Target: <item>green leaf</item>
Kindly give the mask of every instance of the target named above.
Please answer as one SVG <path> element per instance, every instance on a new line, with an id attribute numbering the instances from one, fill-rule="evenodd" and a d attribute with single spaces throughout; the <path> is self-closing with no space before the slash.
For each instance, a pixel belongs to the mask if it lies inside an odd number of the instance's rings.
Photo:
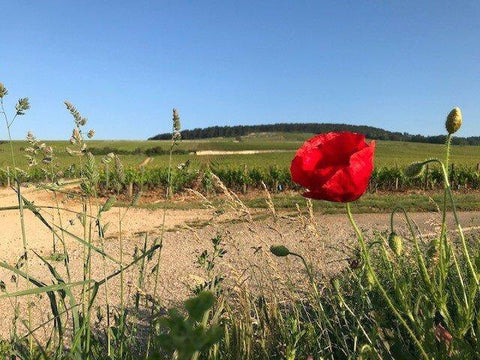
<path id="1" fill-rule="evenodd" d="M 186 301 L 185 303 L 185 307 L 190 317 L 191 318 L 196 321 L 201 321 L 205 313 L 213 306 L 214 302 L 214 295 L 210 292 L 202 292 L 197 296 Z"/>

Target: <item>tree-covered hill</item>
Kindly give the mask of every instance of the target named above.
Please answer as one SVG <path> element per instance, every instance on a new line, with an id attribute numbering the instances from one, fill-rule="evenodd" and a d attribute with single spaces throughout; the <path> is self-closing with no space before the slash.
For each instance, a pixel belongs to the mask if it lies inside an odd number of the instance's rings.
<path id="1" fill-rule="evenodd" d="M 254 133 L 282 132 L 289 133 L 311 133 L 315 134 L 333 131 L 351 131 L 365 134 L 369 139 L 432 143 L 445 143 L 446 135 L 429 136 L 408 134 L 408 133 L 393 132 L 379 128 L 368 126 L 342 124 L 320 123 L 278 123 L 276 124 L 254 125 L 220 126 L 216 126 L 204 128 L 197 128 L 190 130 L 183 130 L 181 133 L 183 139 L 201 139 L 221 137 L 232 137 L 245 136 Z M 466 138 L 456 137 L 452 140 L 454 144 L 463 145 L 480 145 L 480 136 Z M 162 133 L 148 139 L 151 140 L 164 140 L 172 138 L 170 133 Z"/>

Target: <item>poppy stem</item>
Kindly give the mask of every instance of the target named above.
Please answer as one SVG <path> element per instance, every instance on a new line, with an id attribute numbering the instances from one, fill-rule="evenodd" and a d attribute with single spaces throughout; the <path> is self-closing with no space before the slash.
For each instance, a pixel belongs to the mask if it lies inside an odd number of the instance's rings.
<path id="1" fill-rule="evenodd" d="M 372 277 L 375 283 L 378 287 L 387 304 L 390 308 L 399 321 L 404 327 L 409 334 L 412 339 L 419 349 L 424 359 L 430 360 L 430 358 L 424 349 L 422 345 L 410 327 L 402 316 L 398 311 L 391 300 L 386 291 L 380 282 L 374 271 L 370 261 L 369 253 L 362 233 L 358 227 L 352 215 L 351 210 L 350 203 L 346 202 L 346 207 L 347 215 L 360 243 L 361 249 L 365 259 L 365 263 L 368 271 Z"/>

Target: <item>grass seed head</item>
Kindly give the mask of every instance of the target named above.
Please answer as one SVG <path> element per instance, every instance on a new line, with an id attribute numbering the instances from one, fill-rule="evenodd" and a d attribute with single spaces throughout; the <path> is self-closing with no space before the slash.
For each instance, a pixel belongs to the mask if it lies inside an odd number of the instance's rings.
<path id="1" fill-rule="evenodd" d="M 177 109 L 174 108 L 173 111 L 173 128 L 175 132 L 179 132 L 181 130 L 181 126 L 180 119 Z"/>
<path id="2" fill-rule="evenodd" d="M 5 88 L 4 84 L 0 82 L 0 99 L 4 99 L 2 98 L 8 94 L 8 90 Z"/>
<path id="3" fill-rule="evenodd" d="M 121 184 L 125 183 L 126 177 L 123 164 L 120 159 L 117 155 L 114 155 L 115 174 L 118 180 Z"/>
<path id="4" fill-rule="evenodd" d="M 29 99 L 27 98 L 22 98 L 20 99 L 19 99 L 16 105 L 16 114 L 19 115 L 24 115 L 26 110 L 27 110 L 30 108 Z"/>
<path id="5" fill-rule="evenodd" d="M 81 116 L 80 112 L 79 112 L 73 104 L 66 100 L 65 99 L 64 103 L 67 109 L 73 117 L 75 122 L 76 126 L 82 126 L 86 125 L 87 121 L 87 119 Z"/>
<path id="6" fill-rule="evenodd" d="M 78 129 L 79 128 L 74 128 L 72 132 L 72 135 L 70 141 L 73 144 L 81 143 L 82 141 L 80 133 Z"/>

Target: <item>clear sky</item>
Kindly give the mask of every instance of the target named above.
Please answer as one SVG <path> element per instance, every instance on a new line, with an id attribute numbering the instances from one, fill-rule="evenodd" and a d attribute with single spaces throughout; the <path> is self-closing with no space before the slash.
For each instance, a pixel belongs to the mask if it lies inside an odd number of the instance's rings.
<path id="1" fill-rule="evenodd" d="M 28 130 L 33 130 L 39 138 L 68 139 L 72 122 L 62 103 L 65 98 L 76 104 L 100 138 L 142 139 L 170 129 L 171 108 L 178 107 L 184 128 L 224 125 L 284 122 L 329 122 L 373 125 L 391 130 L 427 134 L 443 134 L 444 117 L 453 106 L 460 105 L 464 114 L 464 125 L 459 135 L 480 135 L 480 1 L 474 1 L 177 1 L 40 1 L 0 0 L 0 80 L 11 91 L 6 103 L 12 108 L 17 97 L 30 97 L 32 109 L 15 127 L 13 137 L 23 138 Z"/>

